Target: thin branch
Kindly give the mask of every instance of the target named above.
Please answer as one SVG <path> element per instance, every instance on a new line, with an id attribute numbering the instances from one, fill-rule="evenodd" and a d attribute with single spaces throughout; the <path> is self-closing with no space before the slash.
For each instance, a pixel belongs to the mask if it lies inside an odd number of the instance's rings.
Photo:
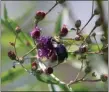
<path id="1" fill-rule="evenodd" d="M 83 59 L 81 62 L 82 64 L 80 69 L 75 79 L 70 81 L 68 84 L 68 86 L 77 81 L 80 74 L 82 70 L 83 66 Z"/>
<path id="2" fill-rule="evenodd" d="M 94 4 L 94 0 L 92 2 L 92 14 L 93 16 Z"/>
<path id="3" fill-rule="evenodd" d="M 97 26 L 94 26 L 90 33 L 89 34 L 86 38 L 81 45 L 83 45 L 90 36 L 94 30 L 95 30 Z"/>
<path id="4" fill-rule="evenodd" d="M 23 58 L 36 49 L 36 47 L 35 47 L 32 49 L 23 56 Z"/>
<path id="5" fill-rule="evenodd" d="M 58 4 L 58 2 L 56 2 L 54 6 L 51 8 L 50 9 L 46 14 L 46 15 L 51 12 L 49 11 L 52 11 L 54 7 L 55 8 Z"/>
<path id="6" fill-rule="evenodd" d="M 14 44 L 14 48 L 17 59 L 19 59 L 17 54 L 16 47 L 16 43 L 18 35 L 17 33 L 15 39 Z"/>
<path id="7" fill-rule="evenodd" d="M 99 46 L 95 36 L 94 37 L 94 38 L 96 42 L 99 52 L 101 51 L 100 47 Z"/>
<path id="8" fill-rule="evenodd" d="M 102 80 L 100 79 L 93 80 L 89 79 L 84 79 L 82 78 L 75 81 L 72 81 L 72 82 L 66 85 L 70 86 L 72 84 L 83 82 L 98 82 Z"/>
<path id="9" fill-rule="evenodd" d="M 81 62 L 82 64 L 80 70 L 77 75 L 75 79 L 73 80 L 76 81 L 77 80 L 83 68 L 83 59 Z"/>
<path id="10" fill-rule="evenodd" d="M 81 33 L 86 26 L 87 26 L 94 16 L 94 15 L 95 14 L 91 15 L 90 19 L 88 21 L 83 27 L 80 31 L 79 33 Z"/>

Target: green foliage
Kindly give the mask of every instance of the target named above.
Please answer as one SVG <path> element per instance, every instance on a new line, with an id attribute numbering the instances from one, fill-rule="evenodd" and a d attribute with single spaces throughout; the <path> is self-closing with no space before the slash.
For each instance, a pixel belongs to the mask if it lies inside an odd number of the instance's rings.
<path id="1" fill-rule="evenodd" d="M 4 6 L 4 16 L 5 22 L 8 18 L 8 15 L 5 3 Z"/>
<path id="2" fill-rule="evenodd" d="M 59 33 L 61 30 L 62 18 L 62 11 L 58 16 L 57 20 L 56 21 L 55 29 L 54 33 L 57 37 L 59 34 Z"/>

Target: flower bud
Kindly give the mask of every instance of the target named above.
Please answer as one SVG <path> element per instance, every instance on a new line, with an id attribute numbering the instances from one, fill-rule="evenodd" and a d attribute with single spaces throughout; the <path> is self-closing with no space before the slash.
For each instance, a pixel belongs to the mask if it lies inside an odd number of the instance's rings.
<path id="1" fill-rule="evenodd" d="M 38 66 L 36 62 L 32 62 L 32 70 L 34 70 L 38 69 Z"/>
<path id="2" fill-rule="evenodd" d="M 15 29 L 15 30 L 17 34 L 21 32 L 21 29 L 18 25 Z"/>
<path id="3" fill-rule="evenodd" d="M 65 59 L 66 58 L 68 57 L 68 53 L 64 45 L 60 44 L 59 43 L 55 49 L 57 54 L 59 64 L 60 63 L 62 63 Z"/>
<path id="4" fill-rule="evenodd" d="M 45 69 L 45 73 L 48 74 L 52 74 L 53 72 L 53 68 L 51 67 L 47 67 L 49 68 Z"/>
<path id="5" fill-rule="evenodd" d="M 94 38 L 96 35 L 95 31 L 92 35 Z"/>
<path id="6" fill-rule="evenodd" d="M 82 35 L 78 34 L 77 34 L 75 38 L 76 41 L 79 41 L 84 39 Z"/>
<path id="7" fill-rule="evenodd" d="M 36 14 L 35 18 L 40 21 L 41 20 L 45 18 L 46 13 L 43 11 L 37 11 Z"/>
<path id="8" fill-rule="evenodd" d="M 100 10 L 99 9 L 95 9 L 94 12 L 95 16 L 96 15 L 100 14 Z"/>
<path id="9" fill-rule="evenodd" d="M 88 49 L 86 45 L 82 45 L 84 46 L 80 46 L 79 51 L 80 53 L 84 53 L 88 51 Z"/>
<path id="10" fill-rule="evenodd" d="M 85 73 L 87 74 L 91 72 L 92 70 L 93 69 L 89 66 L 88 65 L 85 69 Z"/>
<path id="11" fill-rule="evenodd" d="M 30 32 L 32 38 L 35 39 L 39 38 L 40 36 L 40 29 L 37 27 L 35 27 L 32 32 Z"/>
<path id="12" fill-rule="evenodd" d="M 103 22 L 102 18 L 100 18 L 95 22 L 95 26 L 98 26 L 96 27 L 101 26 L 102 22 Z"/>
<path id="13" fill-rule="evenodd" d="M 56 0 L 57 2 L 61 4 L 65 2 L 67 0 Z"/>
<path id="14" fill-rule="evenodd" d="M 12 46 L 15 46 L 15 43 L 10 42 L 8 43 Z"/>
<path id="15" fill-rule="evenodd" d="M 104 74 L 100 76 L 101 80 L 104 82 L 106 82 L 108 78 L 109 77 L 105 74 Z"/>
<path id="16" fill-rule="evenodd" d="M 8 54 L 9 58 L 12 60 L 16 60 L 16 56 L 14 52 L 13 51 L 9 51 Z"/>
<path id="17" fill-rule="evenodd" d="M 77 20 L 75 24 L 75 27 L 78 28 L 81 26 L 81 20 Z"/>
<path id="18" fill-rule="evenodd" d="M 65 24 L 62 28 L 61 33 L 60 31 L 60 36 L 66 36 L 68 33 L 68 29 L 67 29 Z"/>

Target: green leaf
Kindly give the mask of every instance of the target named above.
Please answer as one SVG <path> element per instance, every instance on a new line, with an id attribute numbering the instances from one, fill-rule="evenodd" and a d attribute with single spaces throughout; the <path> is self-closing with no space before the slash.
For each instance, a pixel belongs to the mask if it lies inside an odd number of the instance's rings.
<path id="1" fill-rule="evenodd" d="M 62 12 L 61 12 L 58 17 L 56 21 L 54 34 L 58 36 L 61 29 L 62 19 Z"/>
<path id="2" fill-rule="evenodd" d="M 8 14 L 7 9 L 5 3 L 4 6 L 4 19 L 7 20 L 8 18 Z"/>

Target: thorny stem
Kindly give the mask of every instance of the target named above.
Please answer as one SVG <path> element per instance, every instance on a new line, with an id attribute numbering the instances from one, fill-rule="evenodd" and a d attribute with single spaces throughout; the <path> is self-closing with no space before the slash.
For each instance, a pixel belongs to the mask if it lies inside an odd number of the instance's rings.
<path id="1" fill-rule="evenodd" d="M 94 16 L 94 15 L 95 14 L 91 15 L 90 19 L 88 21 L 80 31 L 79 33 L 81 33 L 86 26 L 87 26 Z"/>
<path id="2" fill-rule="evenodd" d="M 99 52 L 101 51 L 100 47 L 99 46 L 95 36 L 94 37 L 94 38 L 96 42 Z"/>
<path id="3" fill-rule="evenodd" d="M 54 8 L 58 5 L 58 2 L 56 2 L 54 6 L 51 8 L 50 9 L 46 14 L 46 15 Z"/>

